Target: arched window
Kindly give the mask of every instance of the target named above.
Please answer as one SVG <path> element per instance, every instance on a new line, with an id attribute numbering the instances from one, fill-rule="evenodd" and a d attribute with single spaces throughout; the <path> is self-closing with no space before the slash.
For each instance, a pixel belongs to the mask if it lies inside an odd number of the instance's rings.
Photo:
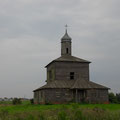
<path id="1" fill-rule="evenodd" d="M 66 48 L 66 52 L 68 55 L 68 48 Z"/>

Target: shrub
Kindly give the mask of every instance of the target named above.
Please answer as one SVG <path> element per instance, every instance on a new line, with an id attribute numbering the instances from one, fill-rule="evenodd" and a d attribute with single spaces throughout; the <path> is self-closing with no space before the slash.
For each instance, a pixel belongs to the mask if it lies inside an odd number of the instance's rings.
<path id="1" fill-rule="evenodd" d="M 34 104 L 34 99 L 30 99 L 30 103 L 33 104 Z"/>
<path id="2" fill-rule="evenodd" d="M 13 105 L 21 104 L 22 102 L 20 98 L 14 98 L 12 102 Z"/>
<path id="3" fill-rule="evenodd" d="M 120 93 L 117 93 L 116 96 L 118 103 L 120 103 Z"/>
<path id="4" fill-rule="evenodd" d="M 54 105 L 50 102 L 47 102 L 46 100 L 45 105 Z"/>
<path id="5" fill-rule="evenodd" d="M 109 99 L 110 103 L 118 103 L 117 98 L 114 94 L 115 93 L 110 92 L 112 93 L 109 93 Z"/>

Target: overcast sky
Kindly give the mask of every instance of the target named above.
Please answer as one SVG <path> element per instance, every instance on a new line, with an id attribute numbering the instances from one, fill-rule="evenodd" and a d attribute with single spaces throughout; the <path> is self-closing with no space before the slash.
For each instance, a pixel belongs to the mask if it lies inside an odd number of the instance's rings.
<path id="1" fill-rule="evenodd" d="M 54 59 L 60 56 L 60 39 L 64 34 L 65 30 L 64 26 L 68 23 L 68 33 L 72 40 L 73 55 L 93 62 L 90 65 L 90 79 L 93 81 L 101 84 L 111 88 L 111 91 L 116 92 L 120 92 L 120 0 L 0 0 L 0 97 L 27 97 L 31 98 L 33 95 L 33 90 L 45 84 L 46 76 L 46 70 L 44 66 Z"/>

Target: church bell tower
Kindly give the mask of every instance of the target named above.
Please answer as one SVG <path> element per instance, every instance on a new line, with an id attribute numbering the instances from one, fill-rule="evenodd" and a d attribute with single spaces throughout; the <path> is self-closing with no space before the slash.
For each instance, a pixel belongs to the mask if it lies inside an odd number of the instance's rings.
<path id="1" fill-rule="evenodd" d="M 65 34 L 61 39 L 61 56 L 71 55 L 70 56 L 72 55 L 72 49 L 71 40 L 72 40 L 69 36 L 67 32 L 67 30 L 66 28 Z"/>

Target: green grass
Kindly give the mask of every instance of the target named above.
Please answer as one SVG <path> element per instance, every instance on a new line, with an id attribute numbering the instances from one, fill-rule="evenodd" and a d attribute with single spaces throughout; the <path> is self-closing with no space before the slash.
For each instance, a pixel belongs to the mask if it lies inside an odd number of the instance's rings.
<path id="1" fill-rule="evenodd" d="M 71 104 L 64 104 L 60 105 L 62 104 L 50 105 L 32 105 L 28 102 L 26 101 L 25 103 L 24 101 L 22 105 L 11 105 L 13 104 L 8 105 L 4 104 L 6 105 L 2 104 L 4 105 L 0 106 L 0 110 L 6 110 L 13 113 L 21 111 L 27 112 L 25 111 L 35 111 L 33 110 L 41 111 L 51 109 L 62 109 L 63 107 L 68 108 L 68 109 L 73 108 L 77 106 L 77 108 L 85 109 L 89 108 L 91 109 L 96 108 L 100 108 L 106 110 L 115 111 L 120 110 L 120 104 L 73 104 L 75 103 Z"/>
<path id="2" fill-rule="evenodd" d="M 1 103 L 0 106 L 0 119 L 4 120 L 8 120 L 9 117 L 9 120 L 46 120 L 104 120 L 120 120 L 120 104 L 77 104 L 73 103 L 69 104 L 65 104 L 59 105 L 61 104 L 53 105 L 31 105 L 29 101 L 26 101 L 21 104 L 23 105 L 14 105 L 7 103 Z"/>
<path id="3" fill-rule="evenodd" d="M 0 105 L 5 104 L 3 105 L 8 105 L 12 104 L 12 101 L 0 101 Z"/>

